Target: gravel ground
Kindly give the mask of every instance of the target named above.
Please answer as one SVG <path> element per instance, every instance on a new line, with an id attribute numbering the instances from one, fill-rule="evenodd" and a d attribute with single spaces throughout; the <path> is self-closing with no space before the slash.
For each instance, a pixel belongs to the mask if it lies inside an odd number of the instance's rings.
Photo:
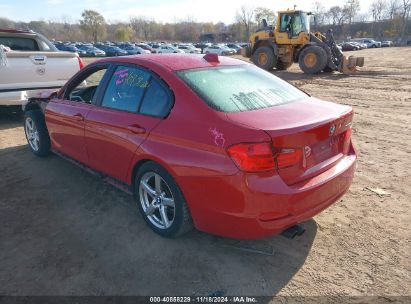
<path id="1" fill-rule="evenodd" d="M 410 48 L 386 48 L 358 51 L 353 54 L 365 57 L 365 67 L 356 76 L 345 76 L 338 73 L 307 76 L 301 73 L 296 64 L 287 72 L 273 72 L 316 97 L 353 106 L 355 112 L 353 140 L 360 153 L 357 172 L 351 189 L 340 201 L 313 219 L 303 224 L 307 231 L 302 237 L 292 240 L 277 236 L 257 241 L 239 241 L 221 238 L 194 231 L 183 237 L 175 240 L 164 239 L 151 232 L 138 213 L 137 206 L 129 196 L 106 184 L 59 157 L 37 158 L 29 152 L 24 136 L 21 113 L 6 109 L 0 111 L 0 294 L 19 295 L 208 295 L 215 293 L 229 295 L 257 295 L 330 296 L 335 300 L 348 296 L 382 296 L 411 295 L 411 211 L 410 204 L 411 134 L 410 129 L 411 75 Z M 388 194 L 381 196 L 365 188 L 383 188 Z"/>

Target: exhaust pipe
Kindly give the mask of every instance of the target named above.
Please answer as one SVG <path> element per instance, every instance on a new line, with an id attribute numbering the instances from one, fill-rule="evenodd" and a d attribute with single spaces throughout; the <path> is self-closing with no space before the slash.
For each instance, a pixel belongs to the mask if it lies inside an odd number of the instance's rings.
<path id="1" fill-rule="evenodd" d="M 292 239 L 297 236 L 302 236 L 300 235 L 304 234 L 305 230 L 302 226 L 298 225 L 295 225 L 285 230 L 281 233 L 281 235 L 289 239 Z"/>

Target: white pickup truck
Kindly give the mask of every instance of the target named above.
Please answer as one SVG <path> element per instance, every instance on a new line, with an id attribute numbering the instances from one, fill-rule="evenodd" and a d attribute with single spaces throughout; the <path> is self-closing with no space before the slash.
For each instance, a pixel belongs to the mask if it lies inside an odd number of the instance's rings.
<path id="1" fill-rule="evenodd" d="M 52 43 L 40 34 L 29 31 L 25 31 L 5 29 L 0 29 L 0 71 L 0 106 L 5 105 L 21 105 L 30 97 L 37 95 L 39 90 L 60 88 L 78 71 L 85 65 L 77 53 L 64 52 L 58 51 Z"/>

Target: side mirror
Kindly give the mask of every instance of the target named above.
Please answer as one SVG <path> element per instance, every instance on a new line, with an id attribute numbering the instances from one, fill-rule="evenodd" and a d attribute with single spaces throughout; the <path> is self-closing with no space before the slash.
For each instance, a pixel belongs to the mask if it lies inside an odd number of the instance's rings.
<path id="1" fill-rule="evenodd" d="M 266 19 L 262 19 L 262 22 L 263 28 L 267 28 L 268 26 L 267 20 Z"/>

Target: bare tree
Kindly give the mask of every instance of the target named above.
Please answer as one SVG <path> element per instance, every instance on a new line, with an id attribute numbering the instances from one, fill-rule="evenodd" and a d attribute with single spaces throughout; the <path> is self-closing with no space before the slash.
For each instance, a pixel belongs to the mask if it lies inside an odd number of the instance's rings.
<path id="1" fill-rule="evenodd" d="M 315 26 L 319 26 L 324 24 L 326 20 L 326 10 L 324 6 L 320 1 L 317 1 L 313 3 L 312 8 L 312 12 L 314 15 L 313 21 Z"/>
<path id="2" fill-rule="evenodd" d="M 73 40 L 74 36 L 75 38 L 75 33 L 74 26 L 72 20 L 69 16 L 65 15 L 63 15 L 61 19 L 61 21 L 63 24 L 63 26 L 64 36 L 68 38 L 68 40 Z"/>
<path id="3" fill-rule="evenodd" d="M 340 26 L 344 24 L 346 19 L 347 19 L 347 11 L 343 8 L 339 6 L 334 6 L 329 9 L 327 14 L 328 14 L 331 20 L 333 25 L 338 25 Z"/>
<path id="4" fill-rule="evenodd" d="M 259 25 L 261 24 L 263 19 L 266 19 L 267 23 L 270 24 L 275 24 L 275 20 L 276 16 L 275 12 L 270 9 L 263 7 L 258 7 L 254 10 L 255 22 Z"/>
<path id="5" fill-rule="evenodd" d="M 360 1 L 358 0 L 346 0 L 344 7 L 344 8 L 349 25 L 350 24 L 351 24 L 354 18 L 359 11 L 360 9 Z"/>
<path id="6" fill-rule="evenodd" d="M 154 27 L 153 25 L 155 21 L 144 16 L 140 16 L 138 17 L 131 17 L 130 20 L 130 24 L 135 33 L 136 33 L 137 37 L 142 37 L 147 41 L 153 37 Z"/>
<path id="7" fill-rule="evenodd" d="M 374 22 L 378 22 L 382 20 L 384 16 L 384 12 L 386 9 L 386 2 L 383 0 L 375 0 L 371 3 L 370 7 L 370 11 L 372 15 L 373 19 Z"/>
<path id="8" fill-rule="evenodd" d="M 388 0 L 386 4 L 385 13 L 385 17 L 391 20 L 393 20 L 396 14 L 399 12 L 400 6 L 399 0 Z"/>
<path id="9" fill-rule="evenodd" d="M 242 23 L 245 29 L 246 40 L 248 40 L 248 39 L 250 35 L 250 30 L 253 22 L 254 16 L 254 9 L 249 7 L 243 6 L 238 10 L 237 9 L 236 18 L 237 22 Z"/>
<path id="10" fill-rule="evenodd" d="M 402 40 L 404 40 L 406 32 L 407 32 L 407 26 L 411 8 L 411 0 L 402 0 L 400 10 L 402 24 L 402 28 L 401 35 Z"/>

